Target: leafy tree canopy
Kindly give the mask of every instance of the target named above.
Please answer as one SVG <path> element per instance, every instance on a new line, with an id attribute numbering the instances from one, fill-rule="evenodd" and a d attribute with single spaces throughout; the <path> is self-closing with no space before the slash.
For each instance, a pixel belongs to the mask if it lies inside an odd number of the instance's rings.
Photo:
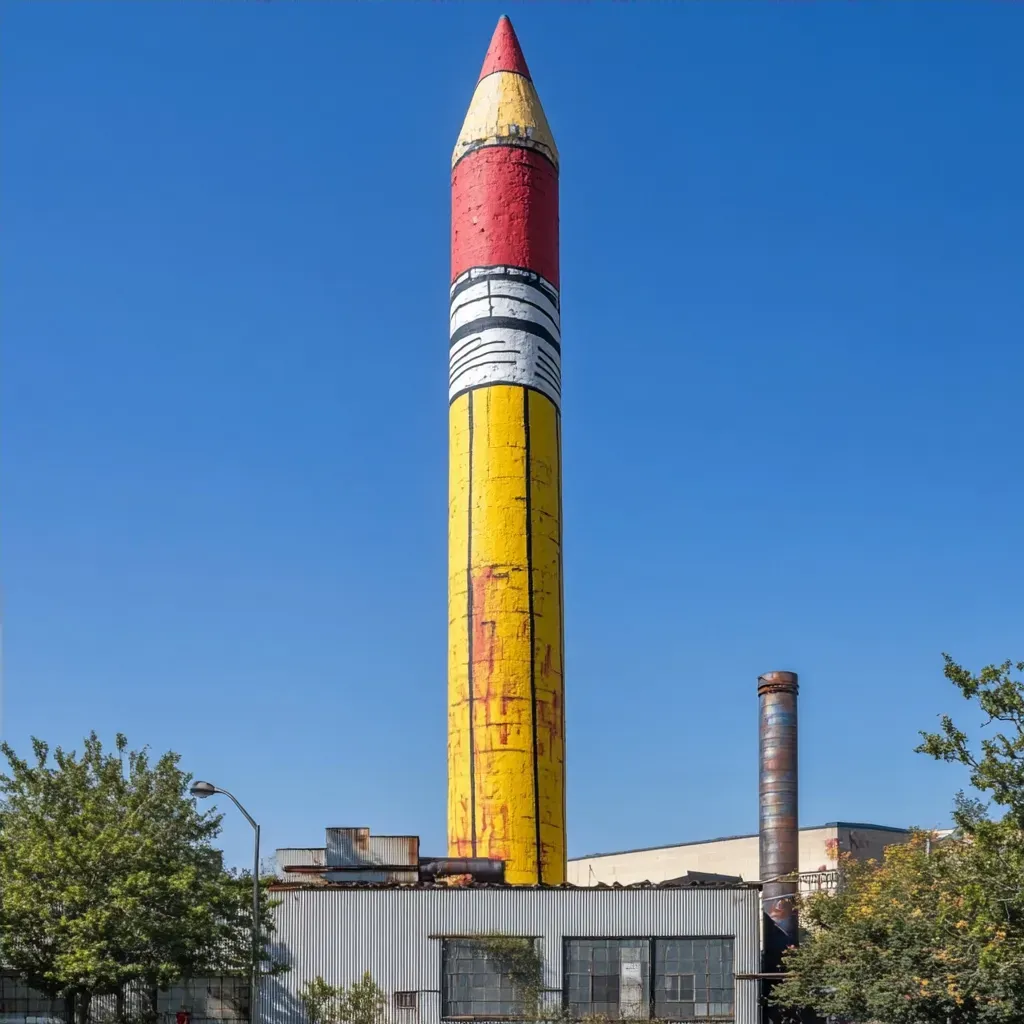
<path id="1" fill-rule="evenodd" d="M 972 749 L 968 736 L 957 727 L 949 715 L 941 716 L 939 733 L 921 733 L 923 741 L 917 750 L 939 760 L 964 765 L 969 769 L 971 786 L 1005 809 L 1005 819 L 1024 829 L 1024 680 L 1014 677 L 1014 671 L 1024 674 L 1024 662 L 988 666 L 975 675 L 945 655 L 945 674 L 966 700 L 975 702 L 986 717 L 985 727 L 998 724 L 997 732 L 981 739 L 976 749 Z M 987 821 L 984 805 L 976 801 L 960 800 L 954 814 L 955 823 L 968 835 Z"/>
<path id="2" fill-rule="evenodd" d="M 164 988 L 178 978 L 210 972 L 247 973 L 251 963 L 251 880 L 224 870 L 220 853 L 212 844 L 220 830 L 220 815 L 199 812 L 188 791 L 191 778 L 179 768 L 179 756 L 168 752 L 153 762 L 146 751 L 129 751 L 126 738 L 118 734 L 113 751 L 106 751 L 94 733 L 87 738 L 81 755 L 33 739 L 33 757 L 21 758 L 5 743 L 0 748 L 8 764 L 7 774 L 0 774 L 0 962 L 22 975 L 31 986 L 53 997 L 77 1001 L 83 1016 L 93 995 L 116 993 L 129 981 Z M 261 933 L 264 938 L 272 931 L 266 899 Z"/>
<path id="3" fill-rule="evenodd" d="M 945 675 L 967 700 L 976 702 L 997 730 L 974 746 L 948 715 L 942 717 L 938 733 L 923 733 L 918 752 L 968 767 L 972 786 L 1001 810 L 995 817 L 983 801 L 958 794 L 954 811 L 957 833 L 938 843 L 931 834 L 915 832 L 908 844 L 889 847 L 882 863 L 843 861 L 838 894 L 817 894 L 801 901 L 802 924 L 809 934 L 800 947 L 786 954 L 788 977 L 772 994 L 780 1005 L 792 1008 L 807 1007 L 853 1021 L 885 1021 L 889 1024 L 991 1024 L 1024 1020 L 1024 682 L 1012 673 L 1024 671 L 1024 663 L 990 666 L 975 675 L 946 656 Z"/>

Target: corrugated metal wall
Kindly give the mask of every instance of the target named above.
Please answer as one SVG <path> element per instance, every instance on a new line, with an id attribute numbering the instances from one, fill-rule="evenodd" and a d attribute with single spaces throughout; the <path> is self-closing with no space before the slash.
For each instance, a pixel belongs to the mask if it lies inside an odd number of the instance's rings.
<path id="1" fill-rule="evenodd" d="M 290 866 L 323 866 L 327 863 L 326 858 L 326 852 L 324 848 L 280 848 L 275 851 L 279 877 L 285 880 L 295 880 L 284 872 L 284 868 Z"/>
<path id="2" fill-rule="evenodd" d="M 697 887 L 673 889 L 509 889 L 349 889 L 287 890 L 274 894 L 282 903 L 275 911 L 277 955 L 294 966 L 288 973 L 264 981 L 261 1018 L 264 1024 L 302 1024 L 304 1016 L 298 994 L 305 983 L 319 975 L 332 984 L 350 984 L 368 970 L 390 998 L 395 991 L 418 991 L 418 1010 L 390 1010 L 392 1019 L 407 1024 L 436 1024 L 440 1020 L 441 936 L 496 933 L 539 937 L 545 962 L 545 984 L 551 1000 L 561 1000 L 563 937 L 735 937 L 735 972 L 756 973 L 759 969 L 759 891 L 748 888 Z M 756 1024 L 758 1018 L 756 981 L 735 982 L 736 1024 Z"/>
<path id="3" fill-rule="evenodd" d="M 419 854 L 419 839 L 415 836 L 370 835 L 369 830 L 364 828 L 326 828 L 326 863 L 330 865 L 348 866 L 363 864 L 404 865 L 417 866 Z"/>
<path id="4" fill-rule="evenodd" d="M 413 884 L 418 881 L 419 839 L 415 836 L 371 836 L 367 828 L 327 828 L 326 833 L 326 844 L 324 848 L 281 848 L 276 851 L 277 875 L 282 881 L 293 882 L 303 880 L 308 884 L 339 881 L 344 882 L 402 883 Z M 343 872 L 325 872 L 321 874 L 300 874 L 286 869 L 293 867 L 322 867 L 335 865 L 348 868 Z M 407 865 L 413 870 L 384 872 L 371 870 L 353 871 L 351 866 L 363 864 L 391 866 Z"/>

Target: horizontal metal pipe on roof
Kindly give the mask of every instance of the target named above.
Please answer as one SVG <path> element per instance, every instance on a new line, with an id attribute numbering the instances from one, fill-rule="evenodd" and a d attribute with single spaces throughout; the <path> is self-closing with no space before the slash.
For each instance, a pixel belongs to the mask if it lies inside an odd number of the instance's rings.
<path id="1" fill-rule="evenodd" d="M 504 882 L 504 861 L 485 858 L 440 858 L 420 857 L 417 865 L 401 864 L 290 864 L 283 867 L 284 873 L 318 875 L 334 875 L 373 873 L 411 873 L 410 868 L 418 874 L 421 879 L 427 881 L 443 876 L 469 875 L 477 881 L 499 883 Z"/>
<path id="2" fill-rule="evenodd" d="M 478 881 L 501 883 L 505 881 L 505 861 L 487 858 L 420 858 L 419 871 L 421 879 L 426 880 L 437 877 L 446 876 L 468 875 Z"/>

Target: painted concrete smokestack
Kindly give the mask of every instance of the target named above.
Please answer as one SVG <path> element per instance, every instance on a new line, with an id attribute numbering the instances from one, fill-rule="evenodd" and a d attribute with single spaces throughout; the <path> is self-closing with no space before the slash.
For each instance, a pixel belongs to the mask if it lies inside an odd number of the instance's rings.
<path id="1" fill-rule="evenodd" d="M 491 858 L 506 862 L 505 879 L 512 884 L 563 883 L 566 874 L 563 679 L 559 261 L 558 220 L 558 152 L 510 20 L 501 18 L 494 33 L 452 159 L 449 422 L 448 850 L 454 858 Z"/>
<path id="2" fill-rule="evenodd" d="M 782 951 L 797 943 L 797 916 L 794 898 L 797 892 L 799 864 L 798 835 L 798 743 L 797 710 L 798 676 L 792 672 L 779 671 L 766 673 L 758 678 L 760 755 L 759 784 L 759 855 L 763 905 L 764 953 L 762 969 L 768 974 L 781 970 Z"/>

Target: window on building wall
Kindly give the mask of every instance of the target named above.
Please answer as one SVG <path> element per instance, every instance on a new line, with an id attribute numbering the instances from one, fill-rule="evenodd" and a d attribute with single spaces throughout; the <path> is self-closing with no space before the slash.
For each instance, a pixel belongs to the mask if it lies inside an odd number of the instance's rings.
<path id="1" fill-rule="evenodd" d="M 7 1017 L 23 1020 L 49 1020 L 65 1017 L 66 1011 L 63 1000 L 53 999 L 28 987 L 20 978 L 12 972 L 0 971 L 0 1019 Z"/>
<path id="2" fill-rule="evenodd" d="M 444 940 L 442 951 L 442 1017 L 447 1018 L 482 1018 L 490 1020 L 522 1016 L 525 1010 L 524 992 L 517 986 L 501 963 L 488 954 L 485 941 L 474 939 L 453 939 Z M 531 938 L 523 942 L 534 942 Z"/>
<path id="3" fill-rule="evenodd" d="M 733 940 L 698 938 L 604 939 L 568 939 L 565 943 L 565 999 L 570 1015 L 575 1019 L 598 1014 L 611 1019 L 656 1019 L 677 1021 L 728 1020 L 734 1016 Z"/>
<path id="4" fill-rule="evenodd" d="M 734 1014 L 734 976 L 732 939 L 654 939 L 655 986 L 653 1012 L 657 1018 L 665 1020 L 696 1020 L 710 1018 L 731 1018 Z"/>
<path id="5" fill-rule="evenodd" d="M 650 941 L 645 939 L 602 939 L 572 939 L 566 941 L 565 984 L 569 1011 L 573 1018 L 596 1015 L 612 1018 L 649 1018 L 650 990 Z"/>

